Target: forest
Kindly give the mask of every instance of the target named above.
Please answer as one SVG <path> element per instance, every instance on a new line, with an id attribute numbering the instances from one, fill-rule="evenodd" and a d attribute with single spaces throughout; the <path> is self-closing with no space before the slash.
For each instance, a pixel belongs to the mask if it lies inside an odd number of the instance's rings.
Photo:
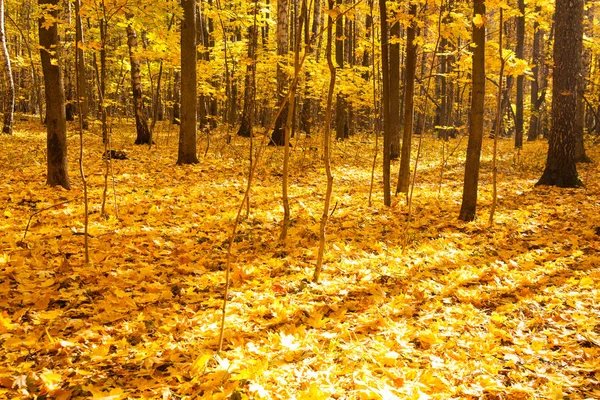
<path id="1" fill-rule="evenodd" d="M 332 399 L 600 399 L 600 2 L 596 0 L 158 0 L 0 0 L 0 114 L 0 399 L 288 399 L 309 400 Z"/>

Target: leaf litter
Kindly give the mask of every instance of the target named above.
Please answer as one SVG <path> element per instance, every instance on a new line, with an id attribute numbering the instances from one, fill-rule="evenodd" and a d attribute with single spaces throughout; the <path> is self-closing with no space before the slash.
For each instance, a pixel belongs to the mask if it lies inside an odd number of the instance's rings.
<path id="1" fill-rule="evenodd" d="M 325 176 L 318 153 L 318 138 L 298 138 L 292 152 L 292 224 L 286 245 L 277 243 L 282 213 L 280 202 L 281 149 L 267 148 L 250 194 L 251 208 L 234 241 L 232 284 L 226 321 L 225 352 L 217 354 L 228 237 L 246 186 L 248 140 L 234 137 L 228 145 L 223 132 L 216 133 L 207 155 L 195 166 L 175 167 L 177 133 L 166 125 L 152 150 L 132 145 L 133 127 L 123 124 L 114 142 L 130 159 L 112 162 L 119 214 L 117 218 L 110 192 L 107 220 L 100 216 L 104 161 L 102 144 L 97 136 L 86 135 L 85 166 L 90 187 L 90 265 L 83 264 L 83 204 L 75 160 L 76 138 L 69 139 L 73 191 L 45 187 L 45 137 L 36 124 L 16 129 L 14 137 L 0 136 L 2 175 L 0 198 L 0 396 L 9 398 L 94 399 L 157 398 L 274 399 L 579 399 L 600 397 L 600 229 L 599 172 L 596 163 L 578 166 L 586 187 L 578 190 L 534 187 L 544 164 L 545 142 L 529 143 L 517 154 L 509 140 L 501 141 L 498 208 L 494 227 L 485 226 L 491 202 L 490 142 L 484 144 L 477 222 L 458 222 L 465 144 L 449 156 L 440 182 L 440 142 L 426 138 L 415 191 L 413 219 L 405 242 L 407 208 L 403 197 L 396 197 L 392 208 L 382 206 L 380 196 L 381 169 L 377 169 L 373 206 L 368 204 L 373 138 L 361 135 L 334 146 L 334 206 L 329 224 L 323 281 L 317 285 L 310 282 L 316 258 Z M 69 201 L 33 217 L 25 240 L 23 234 L 29 217 L 38 210 Z M 589 149 L 593 159 L 600 158 L 597 148 Z"/>

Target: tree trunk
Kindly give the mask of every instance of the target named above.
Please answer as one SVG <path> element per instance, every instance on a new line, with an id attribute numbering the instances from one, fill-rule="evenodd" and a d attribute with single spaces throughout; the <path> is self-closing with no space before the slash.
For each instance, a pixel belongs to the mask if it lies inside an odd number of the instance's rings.
<path id="1" fill-rule="evenodd" d="M 396 193 L 408 193 L 410 177 L 410 159 L 414 112 L 414 93 L 416 66 L 417 55 L 416 52 L 417 48 L 414 42 L 416 35 L 416 22 L 417 6 L 413 4 L 410 7 L 409 14 L 413 19 L 407 28 L 406 35 L 406 56 L 405 60 L 406 84 L 404 94 L 404 125 L 399 176 Z"/>
<path id="2" fill-rule="evenodd" d="M 483 137 L 484 119 L 485 81 L 485 0 L 474 0 L 474 6 L 473 6 L 475 17 L 479 16 L 481 21 L 480 25 L 473 23 L 473 42 L 475 46 L 473 53 L 472 82 L 471 112 L 470 119 L 470 131 L 467 149 L 462 202 L 459 219 L 465 221 L 471 221 L 475 219 L 476 213 L 478 182 L 481 150 Z"/>
<path id="3" fill-rule="evenodd" d="M 400 23 L 396 21 L 390 26 L 390 41 L 393 42 L 389 44 L 389 87 L 390 109 L 390 126 L 391 132 L 390 159 L 395 160 L 400 156 L 400 45 L 399 41 L 400 37 Z"/>
<path id="4" fill-rule="evenodd" d="M 197 78 L 196 77 L 196 37 L 195 33 L 196 27 L 196 19 L 195 0 L 182 0 L 183 18 L 181 25 L 181 118 L 179 138 L 178 158 L 177 165 L 198 163 L 196 142 L 197 132 L 197 121 L 196 108 L 197 104 L 196 89 Z"/>
<path id="5" fill-rule="evenodd" d="M 336 127 L 336 139 L 341 140 L 349 138 L 347 120 L 347 105 L 344 97 L 342 93 L 338 91 L 336 99 L 335 123 Z M 335 57 L 338 70 L 342 70 L 344 67 L 344 33 L 343 18 L 339 16 L 336 22 L 336 26 Z M 339 8 L 342 3 L 342 0 L 337 0 L 336 3 Z"/>
<path id="6" fill-rule="evenodd" d="M 278 104 L 282 107 L 285 96 L 285 92 L 287 84 L 287 75 L 284 68 L 284 64 L 287 64 L 288 46 L 288 0 L 277 0 L 278 13 L 277 18 L 277 54 L 279 58 L 277 65 L 277 96 Z M 272 133 L 270 145 L 274 145 L 281 146 L 285 145 L 285 126 L 287 119 L 288 105 L 286 104 L 282 109 L 275 123 L 274 129 Z"/>
<path id="7" fill-rule="evenodd" d="M 137 135 L 135 143 L 139 145 L 144 144 L 151 144 L 151 137 L 147 119 L 147 113 L 143 101 L 143 96 L 140 72 L 140 61 L 136 53 L 138 44 L 136 31 L 132 25 L 133 15 L 126 15 L 129 21 L 126 29 L 127 35 L 127 40 L 130 62 L 130 69 L 133 105 L 136 124 L 136 131 Z"/>
<path id="8" fill-rule="evenodd" d="M 532 47 L 532 66 L 533 79 L 531 83 L 530 104 L 531 102 L 531 113 L 527 138 L 528 141 L 533 141 L 537 139 L 539 130 L 538 128 L 539 122 L 539 112 L 541 104 L 539 100 L 540 78 L 540 70 L 543 66 L 543 59 L 541 49 L 541 43 L 543 39 L 544 31 L 540 29 L 539 22 L 535 21 L 533 27 L 534 31 L 534 35 Z M 536 13 L 541 10 L 541 6 L 536 6 Z"/>
<path id="9" fill-rule="evenodd" d="M 75 1 L 76 27 L 76 42 L 81 44 L 77 49 L 77 60 L 78 64 L 77 66 L 79 74 L 77 77 L 77 84 L 79 88 L 79 93 L 80 111 L 82 119 L 82 125 L 83 129 L 88 129 L 88 120 L 89 108 L 87 90 L 87 83 L 85 69 L 85 53 L 83 47 L 84 42 L 83 33 L 83 27 L 80 12 L 80 5 L 79 1 Z"/>
<path id="10" fill-rule="evenodd" d="M 257 6 L 256 1 L 252 1 L 254 17 L 252 25 L 248 27 L 248 63 L 246 67 L 246 71 L 244 93 L 244 103 L 240 126 L 237 133 L 238 136 L 247 137 L 252 136 L 252 125 L 254 120 L 255 104 L 255 95 L 256 87 L 255 79 L 256 63 L 257 31 L 256 20 Z"/>
<path id="11" fill-rule="evenodd" d="M 57 23 L 58 13 L 57 8 L 60 0 L 38 0 L 38 4 L 44 12 L 39 21 L 40 52 L 45 88 L 47 131 L 47 184 L 51 186 L 60 186 L 70 190 L 70 183 L 68 175 L 65 103 L 65 97 L 60 59 L 60 46 Z M 49 21 L 53 21 L 48 27 L 44 27 Z M 49 17 L 47 22 L 45 16 Z"/>
<path id="12" fill-rule="evenodd" d="M 0 45 L 3 58 L 2 66 L 7 79 L 8 86 L 5 99 L 7 99 L 5 106 L 2 132 L 6 134 L 12 134 L 13 126 L 13 121 L 15 101 L 15 91 L 10 60 L 10 58 L 6 44 L 6 40 L 4 22 L 4 0 L 0 0 Z"/>
<path id="13" fill-rule="evenodd" d="M 561 187 L 577 187 L 583 185 L 577 174 L 575 156 L 575 145 L 576 139 L 575 126 L 578 91 L 584 89 L 579 84 L 578 74 L 581 66 L 581 54 L 583 34 L 583 14 L 584 0 L 557 0 L 554 19 L 555 27 L 554 50 L 553 94 L 552 99 L 552 126 L 549 141 L 549 147 L 545 169 L 537 185 L 551 185 Z"/>
<path id="14" fill-rule="evenodd" d="M 180 71 L 175 70 L 173 76 L 173 108 L 172 123 L 175 125 L 180 125 L 180 102 L 181 80 Z"/>
<path id="15" fill-rule="evenodd" d="M 524 120 L 523 116 L 524 100 L 524 74 L 517 75 L 516 84 L 516 105 L 515 128 L 515 148 L 522 148 L 523 144 L 523 130 Z M 518 59 L 524 59 L 525 24 L 525 7 L 524 0 L 518 0 L 518 7 L 521 14 L 516 19 L 516 31 L 517 41 L 515 54 Z"/>
<path id="16" fill-rule="evenodd" d="M 387 11 L 386 1 L 379 1 L 380 13 L 381 37 L 381 61 L 382 65 L 383 97 L 382 102 L 384 126 L 383 145 L 383 172 L 384 194 L 384 205 L 391 206 L 390 185 L 390 173 L 391 151 L 391 145 L 392 139 L 390 123 L 390 91 L 389 84 L 390 80 L 389 65 Z"/>

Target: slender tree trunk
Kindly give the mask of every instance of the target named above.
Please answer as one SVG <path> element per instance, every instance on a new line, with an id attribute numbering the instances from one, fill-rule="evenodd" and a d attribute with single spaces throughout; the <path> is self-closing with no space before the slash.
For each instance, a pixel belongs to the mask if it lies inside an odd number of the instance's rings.
<path id="1" fill-rule="evenodd" d="M 406 84 L 404 94 L 404 126 L 399 176 L 396 193 L 408 193 L 410 177 L 410 160 L 414 113 L 414 97 L 417 51 L 415 43 L 416 31 L 416 23 L 417 5 L 410 5 L 409 15 L 413 18 L 410 24 L 407 28 L 406 37 L 406 59 L 405 57 Z"/>
<path id="2" fill-rule="evenodd" d="M 398 20 L 391 24 L 390 30 L 389 59 L 389 86 L 390 108 L 390 121 L 391 137 L 390 158 L 394 160 L 398 158 L 400 154 L 400 42 L 400 24 Z"/>
<path id="3" fill-rule="evenodd" d="M 5 97 L 7 100 L 5 106 L 3 125 L 2 132 L 5 134 L 12 134 L 13 126 L 13 121 L 15 102 L 15 89 L 11 66 L 10 58 L 6 44 L 6 40 L 4 20 L 4 0 L 0 0 L 0 46 L 3 58 L 2 66 L 7 80 L 8 88 Z"/>
<path id="4" fill-rule="evenodd" d="M 324 144 L 324 161 L 327 179 L 327 185 L 324 204 L 324 209 L 320 224 L 319 246 L 317 262 L 313 278 L 313 282 L 318 282 L 322 268 L 326 237 L 326 228 L 329 216 L 329 212 L 333 183 L 333 177 L 331 168 L 330 153 L 331 136 L 330 132 L 331 122 L 331 110 L 335 85 L 336 69 L 333 63 L 332 54 L 332 19 L 330 14 L 328 17 L 326 55 L 330 76 L 325 115 Z M 328 0 L 329 10 L 333 10 L 334 4 L 334 0 Z"/>
<path id="5" fill-rule="evenodd" d="M 83 32 L 83 26 L 80 11 L 80 2 L 75 0 L 76 28 L 76 43 L 78 43 L 77 50 L 77 57 L 78 67 L 77 83 L 79 90 L 79 104 L 82 121 L 82 125 L 83 129 L 88 129 L 88 120 L 89 108 L 87 91 L 88 93 L 87 85 L 85 63 L 85 52 L 83 48 L 84 43 Z"/>
<path id="6" fill-rule="evenodd" d="M 341 92 L 338 92 L 336 99 L 336 120 L 335 124 L 336 128 L 336 139 L 341 140 L 348 138 L 349 135 L 347 121 L 347 105 L 344 96 Z M 335 55 L 337 68 L 341 70 L 344 68 L 344 30 L 343 19 L 341 16 L 337 18 L 336 25 L 336 30 Z M 336 3 L 339 8 L 342 4 L 343 0 L 337 0 Z"/>
<path id="7" fill-rule="evenodd" d="M 277 99 L 279 104 L 283 105 L 288 78 L 284 66 L 287 62 L 288 48 L 288 0 L 277 0 L 277 7 L 278 11 L 277 20 L 277 54 L 279 58 L 277 65 Z M 272 133 L 270 145 L 274 145 L 281 146 L 285 145 L 285 126 L 287 119 L 287 115 L 289 108 L 289 104 L 285 104 L 275 123 L 274 129 Z"/>
<path id="8" fill-rule="evenodd" d="M 133 105 L 136 124 L 136 131 L 137 135 L 135 143 L 139 145 L 144 144 L 151 144 L 150 131 L 148 126 L 146 109 L 143 102 L 143 95 L 140 71 L 140 61 L 136 53 L 138 45 L 136 31 L 132 25 L 133 15 L 126 15 L 129 22 L 126 29 L 127 33 L 127 40 L 130 62 L 130 69 Z"/>
<path id="9" fill-rule="evenodd" d="M 549 147 L 545 169 L 537 185 L 549 185 L 561 187 L 577 187 L 583 185 L 577 174 L 575 156 L 575 145 L 576 139 L 575 124 L 578 92 L 583 89 L 579 84 L 578 74 L 581 67 L 581 54 L 583 35 L 583 16 L 584 0 L 557 0 L 555 10 L 554 66 L 553 81 L 552 110 L 552 128 L 549 139 Z"/>
<path id="10" fill-rule="evenodd" d="M 524 102 L 524 74 L 519 74 L 516 79 L 516 105 L 515 128 L 515 148 L 522 148 L 523 144 L 523 130 L 524 120 L 523 116 Z M 518 7 L 521 14 L 516 19 L 516 23 L 517 33 L 516 31 L 517 41 L 515 54 L 518 59 L 524 59 L 525 24 L 525 5 L 524 0 L 518 0 Z"/>
<path id="11" fill-rule="evenodd" d="M 47 184 L 51 186 L 60 186 L 70 190 L 70 183 L 68 175 L 66 126 L 65 97 L 60 59 L 60 46 L 57 23 L 58 13 L 57 8 L 60 0 L 38 0 L 38 4 L 43 11 L 42 16 L 39 21 L 40 54 L 44 78 L 47 115 Z"/>
<path id="12" fill-rule="evenodd" d="M 543 66 L 543 59 L 541 50 L 541 46 L 544 34 L 544 31 L 540 29 L 539 22 L 535 21 L 533 27 L 534 31 L 534 35 L 532 47 L 532 66 L 533 79 L 531 83 L 530 104 L 531 102 L 531 113 L 527 138 L 528 141 L 532 141 L 536 140 L 538 136 L 539 114 L 541 104 L 539 100 L 540 78 L 540 71 Z M 536 6 L 536 13 L 541 10 L 541 6 Z"/>
<path id="13" fill-rule="evenodd" d="M 256 1 L 252 1 L 254 20 L 252 24 L 248 28 L 248 63 L 246 67 L 246 71 L 244 93 L 244 103 L 240 127 L 238 128 L 237 136 L 248 137 L 252 136 L 252 121 L 254 120 L 255 104 L 255 86 L 256 56 L 255 56 L 257 44 L 257 25 L 256 23 L 257 7 Z"/>
<path id="14" fill-rule="evenodd" d="M 383 148 L 383 170 L 384 192 L 384 205 L 391 206 L 390 185 L 390 172 L 391 152 L 392 132 L 391 128 L 390 101 L 390 91 L 389 84 L 390 80 L 389 65 L 387 11 L 387 6 L 385 1 L 379 1 L 380 11 L 381 39 L 381 57 L 382 69 L 383 91 L 383 99 L 382 103 L 383 109 L 384 133 Z"/>
<path id="15" fill-rule="evenodd" d="M 463 196 L 459 219 L 465 221 L 471 221 L 475 219 L 476 213 L 478 182 L 481 150 L 482 146 L 484 122 L 485 78 L 485 0 L 474 0 L 474 15 L 480 17 L 481 24 L 477 25 L 473 22 L 473 42 L 475 47 L 473 51 L 472 86 L 470 131 L 467 149 L 467 153 L 464 180 Z"/>
<path id="16" fill-rule="evenodd" d="M 196 142 L 197 132 L 197 119 L 196 108 L 197 104 L 196 89 L 197 85 L 196 70 L 196 61 L 197 57 L 196 46 L 196 17 L 195 0 L 181 0 L 183 11 L 183 19 L 181 25 L 181 120 L 179 138 L 178 158 L 177 165 L 198 163 Z"/>

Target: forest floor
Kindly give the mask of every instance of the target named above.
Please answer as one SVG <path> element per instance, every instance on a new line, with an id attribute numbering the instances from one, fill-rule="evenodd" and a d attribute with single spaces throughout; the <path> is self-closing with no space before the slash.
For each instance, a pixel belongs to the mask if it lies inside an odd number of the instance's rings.
<path id="1" fill-rule="evenodd" d="M 491 139 L 485 139 L 477 220 L 468 224 L 457 220 L 461 197 L 466 138 L 447 142 L 442 163 L 442 142 L 425 137 L 413 199 L 412 222 L 406 226 L 407 208 L 404 196 L 393 197 L 392 208 L 383 206 L 380 162 L 378 158 L 372 204 L 368 203 L 374 148 L 374 136 L 360 135 L 334 145 L 334 190 L 324 267 L 319 284 L 310 283 L 317 257 L 319 224 L 323 210 L 325 175 L 317 137 L 293 139 L 290 188 L 292 225 L 285 245 L 278 242 L 282 217 L 281 194 L 282 148 L 265 147 L 250 194 L 250 213 L 243 218 L 231 252 L 232 275 L 222 354 L 217 354 L 229 237 L 247 184 L 249 139 L 234 137 L 228 145 L 223 132 L 199 137 L 199 164 L 176 167 L 177 127 L 160 126 L 155 147 L 133 146 L 133 124 L 118 125 L 113 137 L 114 149 L 127 151 L 128 160 L 113 160 L 106 206 L 107 219 L 101 216 L 105 164 L 97 127 L 85 136 L 85 167 L 90 191 L 90 265 L 83 263 L 83 187 L 78 174 L 78 137 L 72 125 L 69 140 L 70 191 L 45 186 L 45 135 L 40 124 L 20 122 L 13 137 L 0 136 L 0 398 L 77 399 L 159 398 L 164 399 L 436 399 L 599 399 L 600 395 L 600 148 L 590 141 L 588 153 L 596 162 L 578 166 L 585 188 L 565 189 L 533 186 L 543 170 L 547 145 L 542 139 L 515 152 L 509 139 L 500 140 L 498 206 L 493 227 L 487 225 L 491 202 Z"/>

